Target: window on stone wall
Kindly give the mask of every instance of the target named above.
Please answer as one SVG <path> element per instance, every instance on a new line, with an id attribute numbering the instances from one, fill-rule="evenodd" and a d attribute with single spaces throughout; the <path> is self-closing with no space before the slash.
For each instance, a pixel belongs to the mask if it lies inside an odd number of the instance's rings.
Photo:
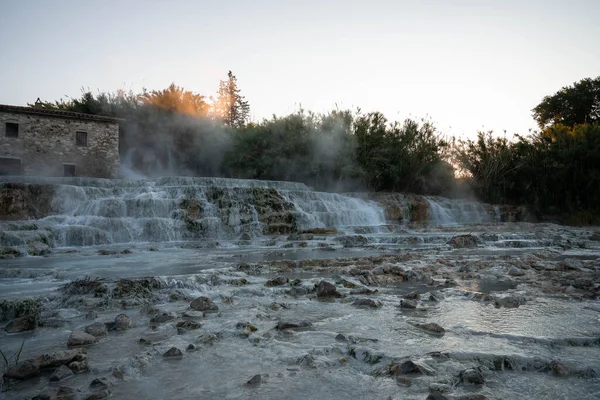
<path id="1" fill-rule="evenodd" d="M 7 137 L 18 138 L 19 134 L 19 124 L 17 123 L 10 122 L 6 122 L 5 127 L 5 136 Z"/>
<path id="2" fill-rule="evenodd" d="M 64 177 L 72 177 L 76 176 L 75 174 L 76 170 L 76 166 L 73 164 L 63 164 L 64 171 L 63 174 Z"/>
<path id="3" fill-rule="evenodd" d="M 79 146 L 83 147 L 87 147 L 87 132 L 81 131 L 77 131 L 76 134 L 76 145 Z"/>
<path id="4" fill-rule="evenodd" d="M 21 159 L 17 158 L 0 158 L 0 175 L 21 175 Z"/>

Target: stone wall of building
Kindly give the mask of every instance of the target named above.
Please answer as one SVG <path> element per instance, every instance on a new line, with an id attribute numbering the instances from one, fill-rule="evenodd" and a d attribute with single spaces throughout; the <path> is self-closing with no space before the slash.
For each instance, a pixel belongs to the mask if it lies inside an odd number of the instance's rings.
<path id="1" fill-rule="evenodd" d="M 119 149 L 119 130 L 117 121 L 90 120 L 50 115 L 42 115 L 14 112 L 0 111 L 0 158 L 4 159 L 4 166 L 11 163 L 5 158 L 17 158 L 21 160 L 21 175 L 65 176 L 65 165 L 75 165 L 75 176 L 84 176 L 114 178 L 118 177 L 120 168 Z M 76 144 L 76 132 L 87 132 L 86 146 L 80 146 Z M 18 124 L 18 137 L 7 136 L 7 131 L 13 123 Z M 8 171 L 1 171 L 5 175 Z"/>

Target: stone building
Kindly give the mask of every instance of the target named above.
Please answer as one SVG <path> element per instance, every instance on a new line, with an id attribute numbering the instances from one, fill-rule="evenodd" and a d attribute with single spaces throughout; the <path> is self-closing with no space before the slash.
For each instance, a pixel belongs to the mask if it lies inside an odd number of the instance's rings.
<path id="1" fill-rule="evenodd" d="M 108 178 L 118 177 L 120 168 L 119 149 L 119 134 L 118 119 L 105 116 L 78 113 L 67 111 L 46 109 L 38 106 L 32 107 L 0 105 L 0 174 L 7 175 L 77 176 L 84 176 Z"/>

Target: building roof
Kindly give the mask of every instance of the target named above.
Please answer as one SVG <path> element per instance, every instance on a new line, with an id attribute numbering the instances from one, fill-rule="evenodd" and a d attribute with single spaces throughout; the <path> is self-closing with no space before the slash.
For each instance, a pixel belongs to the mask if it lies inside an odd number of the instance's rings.
<path id="1" fill-rule="evenodd" d="M 25 114 L 30 114 L 61 118 L 72 119 L 117 123 L 123 119 L 101 115 L 88 114 L 75 112 L 64 110 L 49 109 L 41 107 L 32 107 L 16 106 L 0 104 L 0 111 Z"/>

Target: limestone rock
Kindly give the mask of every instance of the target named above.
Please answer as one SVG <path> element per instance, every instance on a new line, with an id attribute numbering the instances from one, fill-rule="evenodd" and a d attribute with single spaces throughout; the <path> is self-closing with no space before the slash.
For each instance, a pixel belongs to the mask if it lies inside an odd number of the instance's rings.
<path id="1" fill-rule="evenodd" d="M 15 333 L 34 330 L 37 326 L 37 319 L 36 315 L 32 314 L 18 318 L 16 318 L 11 321 L 6 325 L 5 329 L 7 333 Z"/>
<path id="2" fill-rule="evenodd" d="M 98 322 L 89 325 L 85 327 L 85 332 L 96 337 L 105 336 L 108 334 L 108 330 L 106 324 Z"/>
<path id="3" fill-rule="evenodd" d="M 331 283 L 324 280 L 321 280 L 317 286 L 317 290 L 316 291 L 317 297 L 321 298 L 330 297 L 340 297 L 340 295 L 337 291 L 336 287 Z"/>
<path id="4" fill-rule="evenodd" d="M 417 300 L 421 299 L 420 298 L 420 295 L 418 291 L 413 291 L 408 293 L 403 296 L 404 299 Z"/>
<path id="5" fill-rule="evenodd" d="M 59 387 L 59 388 L 56 394 L 56 400 L 76 400 L 77 398 L 77 394 L 75 390 L 69 387 Z"/>
<path id="6" fill-rule="evenodd" d="M 202 325 L 199 322 L 195 321 L 178 321 L 176 325 L 177 328 L 181 328 L 187 330 L 195 330 L 201 328 Z"/>
<path id="7" fill-rule="evenodd" d="M 280 330 L 295 329 L 306 328 L 312 326 L 311 322 L 305 321 L 279 321 L 276 326 L 275 329 Z"/>
<path id="8" fill-rule="evenodd" d="M 416 324 L 416 326 L 428 332 L 429 333 L 436 335 L 440 335 L 440 336 L 445 334 L 445 329 L 439 325 L 435 323 L 426 323 L 422 324 Z"/>
<path id="9" fill-rule="evenodd" d="M 75 361 L 83 361 L 87 360 L 87 350 L 83 348 L 64 350 L 48 353 L 40 355 L 35 358 L 40 365 L 42 369 L 56 368 L 62 365 L 67 365 Z"/>
<path id="10" fill-rule="evenodd" d="M 485 380 L 482 373 L 478 369 L 474 368 L 471 368 L 463 370 L 459 373 L 459 377 L 461 382 L 470 384 L 479 385 L 484 384 Z"/>
<path id="11" fill-rule="evenodd" d="M 87 359 L 86 359 L 82 361 L 74 361 L 68 364 L 68 366 L 75 374 L 89 371 L 89 367 Z"/>
<path id="12" fill-rule="evenodd" d="M 97 342 L 97 338 L 83 331 L 76 331 L 78 330 L 72 332 L 67 342 L 67 346 L 71 347 L 74 346 L 80 346 L 92 344 Z"/>
<path id="13" fill-rule="evenodd" d="M 286 284 L 290 281 L 288 280 L 290 279 L 280 276 L 278 277 L 277 277 L 267 281 L 265 284 L 265 286 L 270 287 L 281 286 Z"/>
<path id="14" fill-rule="evenodd" d="M 190 303 L 190 308 L 195 311 L 200 311 L 208 313 L 213 313 L 219 310 L 218 306 L 209 298 L 205 296 L 201 296 Z"/>
<path id="15" fill-rule="evenodd" d="M 30 378 L 39 374 L 40 370 L 40 363 L 35 359 L 29 359 L 15 365 L 8 369 L 8 371 L 3 375 L 7 378 L 17 379 L 22 380 Z"/>
<path id="16" fill-rule="evenodd" d="M 67 379 L 73 376 L 75 374 L 66 365 L 62 365 L 56 369 L 53 373 L 50 378 L 50 382 L 59 382 Z"/>
<path id="17" fill-rule="evenodd" d="M 248 385 L 256 385 L 260 384 L 262 380 L 261 375 L 258 374 L 254 376 L 248 381 L 247 382 Z"/>
<path id="18" fill-rule="evenodd" d="M 400 303 L 400 307 L 406 309 L 416 309 L 417 307 L 417 302 L 414 300 L 406 299 L 402 299 Z"/>
<path id="19" fill-rule="evenodd" d="M 395 364 L 390 367 L 390 371 L 391 375 L 395 375 L 395 376 L 399 375 L 412 374 L 422 374 L 422 372 L 418 365 L 411 360 L 408 360 L 400 364 Z"/>
<path id="20" fill-rule="evenodd" d="M 120 314 L 115 317 L 114 325 L 114 329 L 117 330 L 125 330 L 129 329 L 133 327 L 133 324 L 130 318 L 125 314 Z"/>
<path id="21" fill-rule="evenodd" d="M 93 380 L 92 381 L 88 387 L 92 390 L 98 390 L 105 389 L 115 384 L 115 381 L 113 377 L 107 376 L 102 376 L 104 377 L 97 378 Z"/>
<path id="22" fill-rule="evenodd" d="M 181 350 L 175 347 L 171 347 L 170 349 L 166 351 L 163 355 L 163 357 L 168 358 L 179 358 L 183 356 L 183 354 Z"/>
<path id="23" fill-rule="evenodd" d="M 473 248 L 478 246 L 479 240 L 478 238 L 469 234 L 464 235 L 458 235 L 453 237 L 447 242 L 451 247 L 456 248 Z"/>
<path id="24" fill-rule="evenodd" d="M 173 312 L 164 312 L 162 313 L 158 313 L 155 315 L 150 319 L 150 323 L 162 323 L 170 321 L 176 318 L 177 318 L 177 314 Z"/>
<path id="25" fill-rule="evenodd" d="M 382 306 L 381 302 L 366 298 L 362 298 L 354 301 L 352 304 L 357 307 L 362 308 L 378 308 Z"/>

